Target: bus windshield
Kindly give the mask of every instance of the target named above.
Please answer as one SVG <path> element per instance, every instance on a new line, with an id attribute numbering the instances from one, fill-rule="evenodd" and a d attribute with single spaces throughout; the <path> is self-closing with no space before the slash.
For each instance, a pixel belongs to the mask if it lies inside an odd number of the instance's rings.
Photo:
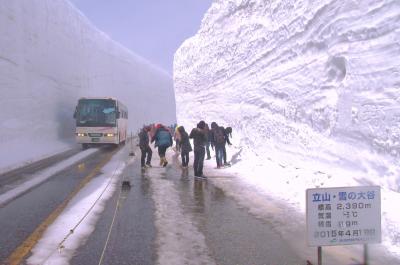
<path id="1" fill-rule="evenodd" d="M 109 99 L 80 99 L 76 111 L 76 125 L 86 127 L 98 127 L 96 126 L 105 127 L 112 127 L 116 125 L 116 104 L 115 100 Z"/>

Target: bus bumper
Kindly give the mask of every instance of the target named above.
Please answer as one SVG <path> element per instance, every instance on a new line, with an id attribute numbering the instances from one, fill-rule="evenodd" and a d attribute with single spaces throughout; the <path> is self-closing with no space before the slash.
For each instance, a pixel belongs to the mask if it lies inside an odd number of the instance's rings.
<path id="1" fill-rule="evenodd" d="M 80 144 L 118 144 L 118 140 L 117 136 L 108 137 L 106 136 L 98 137 L 80 136 L 76 136 L 76 142 Z"/>

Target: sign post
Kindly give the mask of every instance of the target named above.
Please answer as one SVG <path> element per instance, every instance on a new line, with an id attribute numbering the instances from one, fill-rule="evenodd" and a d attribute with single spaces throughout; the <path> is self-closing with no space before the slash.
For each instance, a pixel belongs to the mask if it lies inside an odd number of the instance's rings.
<path id="1" fill-rule="evenodd" d="M 364 258 L 363 256 L 364 260 L 364 264 L 362 265 L 368 265 L 368 245 L 366 244 L 364 244 Z"/>
<path id="2" fill-rule="evenodd" d="M 314 246 L 318 247 L 318 265 L 322 265 L 322 251 L 321 246 L 347 245 L 354 244 L 364 244 L 364 263 L 367 264 L 367 250 L 366 243 L 381 243 L 381 211 L 380 190 L 380 186 L 362 186 L 358 187 L 319 188 L 306 190 L 306 198 L 307 233 L 309 246 Z"/>
<path id="3" fill-rule="evenodd" d="M 318 246 L 318 251 L 317 249 L 318 253 L 318 265 L 322 265 L 322 247 L 320 246 Z"/>

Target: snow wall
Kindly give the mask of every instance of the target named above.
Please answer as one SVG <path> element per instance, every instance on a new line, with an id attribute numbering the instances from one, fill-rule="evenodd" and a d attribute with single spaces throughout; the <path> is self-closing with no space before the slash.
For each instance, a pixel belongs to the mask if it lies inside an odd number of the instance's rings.
<path id="1" fill-rule="evenodd" d="M 239 138 L 241 148 L 260 154 L 267 154 L 272 148 L 282 151 L 302 153 L 305 157 L 321 159 L 322 148 L 330 156 L 342 153 L 338 163 L 356 155 L 350 146 L 358 146 L 370 151 L 398 156 L 400 149 L 400 0 L 360 0 L 354 1 L 326 0 L 215 0 L 203 19 L 201 27 L 197 34 L 184 42 L 174 56 L 174 83 L 177 108 L 178 124 L 196 124 L 200 119 L 234 127 L 234 137 Z M 358 164 L 355 159 L 349 163 Z"/>
<path id="2" fill-rule="evenodd" d="M 22 160 L 39 156 L 63 147 L 63 143 L 73 143 L 74 125 L 73 112 L 78 99 L 83 96 L 110 96 L 120 98 L 129 108 L 129 130 L 134 132 L 146 122 L 161 122 L 170 124 L 176 121 L 175 106 L 172 77 L 126 49 L 95 28 L 72 4 L 63 0 L 28 0 L 24 1 L 0 1 L 0 103 L 1 107 L 0 118 L 0 169 Z"/>

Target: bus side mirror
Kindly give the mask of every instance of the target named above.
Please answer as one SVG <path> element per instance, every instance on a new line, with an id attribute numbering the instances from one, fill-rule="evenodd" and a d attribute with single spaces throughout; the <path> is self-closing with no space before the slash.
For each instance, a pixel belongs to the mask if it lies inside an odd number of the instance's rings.
<path id="1" fill-rule="evenodd" d="M 73 116 L 74 119 L 76 119 L 77 113 L 77 109 L 75 109 Z"/>
<path id="2" fill-rule="evenodd" d="M 116 118 L 119 119 L 120 117 L 120 111 L 117 111 L 116 114 Z"/>

